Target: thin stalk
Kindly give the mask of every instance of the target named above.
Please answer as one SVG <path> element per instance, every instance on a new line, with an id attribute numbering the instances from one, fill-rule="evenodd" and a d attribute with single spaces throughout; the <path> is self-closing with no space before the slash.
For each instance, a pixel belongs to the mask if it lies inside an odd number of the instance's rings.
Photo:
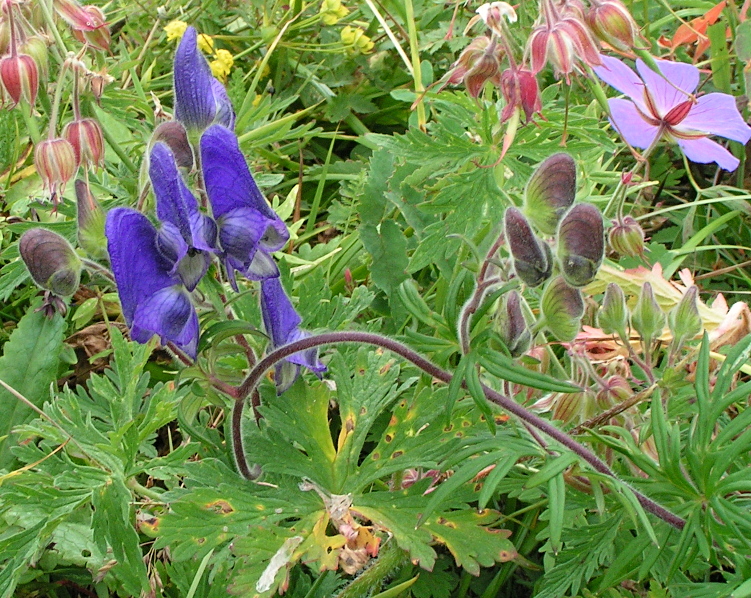
<path id="1" fill-rule="evenodd" d="M 400 356 L 418 367 L 433 378 L 449 384 L 453 376 L 407 346 L 392 339 L 368 332 L 343 331 L 326 333 L 302 339 L 276 349 L 260 360 L 237 389 L 238 398 L 234 406 L 232 426 L 233 446 L 239 467 L 248 468 L 241 433 L 242 411 L 247 398 L 257 387 L 265 373 L 278 362 L 300 352 L 331 344 L 348 343 L 368 344 L 384 348 Z M 531 412 L 511 399 L 482 384 L 486 399 L 512 414 L 572 451 L 589 464 L 598 472 L 627 484 L 622 480 L 599 458 L 587 448 L 557 428 L 548 421 Z M 644 509 L 679 530 L 684 528 L 686 521 L 633 488 L 629 487 Z"/>
<path id="2" fill-rule="evenodd" d="M 40 0 L 38 4 L 42 11 L 44 20 L 48 28 L 52 33 L 56 43 L 63 58 L 69 53 L 62 38 L 56 27 L 50 8 L 52 4 L 52 0 Z"/>
<path id="3" fill-rule="evenodd" d="M 415 90 L 418 96 L 421 95 L 424 90 L 421 73 L 421 63 L 419 53 L 419 44 L 417 34 L 414 11 L 412 0 L 405 0 L 404 3 L 408 27 L 411 58 L 411 62 L 413 67 L 412 72 Z M 426 119 L 425 106 L 421 101 L 417 105 L 418 126 L 422 129 L 425 129 Z"/>

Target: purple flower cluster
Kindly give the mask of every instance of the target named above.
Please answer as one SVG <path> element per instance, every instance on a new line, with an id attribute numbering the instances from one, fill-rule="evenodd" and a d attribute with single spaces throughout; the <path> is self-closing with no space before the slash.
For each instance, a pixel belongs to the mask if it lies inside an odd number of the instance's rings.
<path id="1" fill-rule="evenodd" d="M 196 358 L 199 333 L 198 318 L 190 296 L 216 256 L 222 261 L 233 289 L 237 291 L 236 273 L 260 282 L 262 318 L 273 348 L 298 340 L 307 334 L 299 328 L 301 320 L 283 289 L 272 253 L 282 248 L 290 238 L 285 224 L 270 207 L 253 179 L 234 133 L 234 112 L 224 87 L 211 74 L 208 64 L 197 48 L 195 31 L 191 26 L 185 33 L 177 50 L 174 66 L 175 116 L 198 147 L 206 193 L 211 206 L 212 218 L 200 210 L 198 201 L 186 184 L 175 159 L 176 146 L 160 141 L 153 143 L 149 155 L 149 175 L 156 200 L 157 227 L 143 214 L 131 208 L 116 208 L 108 213 L 105 228 L 110 258 L 125 319 L 134 340 L 144 343 L 157 334 L 164 344 L 172 342 L 192 358 Z M 277 385 L 280 393 L 290 386 L 303 365 L 320 375 L 325 369 L 314 350 L 291 357 L 277 370 Z"/>

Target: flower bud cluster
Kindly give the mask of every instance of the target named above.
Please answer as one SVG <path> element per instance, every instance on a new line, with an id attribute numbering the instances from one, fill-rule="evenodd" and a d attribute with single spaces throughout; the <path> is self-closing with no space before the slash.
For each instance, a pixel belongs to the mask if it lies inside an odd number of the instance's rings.
<path id="1" fill-rule="evenodd" d="M 583 203 L 575 204 L 576 182 L 576 170 L 574 160 L 567 154 L 554 154 L 542 163 L 530 178 L 525 193 L 523 211 L 515 207 L 507 208 L 504 220 L 506 237 L 515 274 L 526 286 L 535 287 L 547 282 L 540 301 L 540 307 L 546 326 L 561 341 L 571 341 L 578 333 L 584 310 L 584 301 L 579 289 L 593 281 L 604 257 L 604 226 L 601 214 L 594 205 Z M 552 234 L 556 247 L 555 255 L 548 240 Z"/>

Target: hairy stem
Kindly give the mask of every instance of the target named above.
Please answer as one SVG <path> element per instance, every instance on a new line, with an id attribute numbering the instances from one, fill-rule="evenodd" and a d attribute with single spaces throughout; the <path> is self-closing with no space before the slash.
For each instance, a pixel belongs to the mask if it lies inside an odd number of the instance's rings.
<path id="1" fill-rule="evenodd" d="M 296 353 L 326 345 L 342 343 L 355 343 L 375 345 L 389 350 L 415 365 L 434 378 L 448 384 L 453 376 L 404 344 L 389 338 L 366 332 L 343 331 L 326 333 L 302 339 L 276 349 L 259 361 L 238 388 L 236 404 L 233 410 L 232 432 L 235 455 L 239 467 L 248 469 L 241 432 L 242 414 L 247 397 L 254 391 L 265 373 L 278 362 Z M 484 385 L 483 390 L 487 399 L 571 450 L 596 470 L 625 484 L 606 464 L 587 448 L 557 428 L 548 421 L 529 411 L 509 398 Z M 630 488 L 643 508 L 677 529 L 681 530 L 685 525 L 685 521 L 661 505 L 634 489 Z"/>

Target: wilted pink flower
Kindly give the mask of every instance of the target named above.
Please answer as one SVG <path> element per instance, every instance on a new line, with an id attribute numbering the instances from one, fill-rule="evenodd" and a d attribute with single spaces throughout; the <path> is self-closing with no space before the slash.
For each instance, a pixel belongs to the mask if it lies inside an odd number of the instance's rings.
<path id="1" fill-rule="evenodd" d="M 520 109 L 524 112 L 524 122 L 529 122 L 535 114 L 540 112 L 542 107 L 538 83 L 534 74 L 525 68 L 511 67 L 501 73 L 501 88 L 506 104 L 502 112 L 501 121 L 505 122 L 512 116 L 515 110 Z"/>
<path id="2" fill-rule="evenodd" d="M 609 99 L 610 121 L 629 144 L 640 149 L 648 148 L 661 137 L 677 143 L 688 159 L 698 163 L 716 163 L 725 170 L 734 171 L 740 161 L 718 143 L 708 139 L 708 135 L 717 135 L 746 144 L 751 137 L 751 130 L 740 115 L 733 96 L 722 93 L 712 93 L 699 97 L 692 95 L 699 83 L 699 69 L 691 64 L 660 60 L 656 61 L 663 75 L 654 72 L 641 60 L 636 61 L 637 74 L 618 59 L 602 56 L 603 65 L 593 70 L 604 81 L 626 95 L 629 99 Z"/>

